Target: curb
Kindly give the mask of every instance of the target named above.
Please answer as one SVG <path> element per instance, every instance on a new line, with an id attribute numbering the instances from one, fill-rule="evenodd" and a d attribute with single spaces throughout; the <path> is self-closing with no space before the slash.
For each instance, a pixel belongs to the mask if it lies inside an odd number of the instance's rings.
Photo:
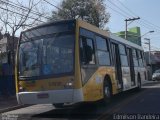
<path id="1" fill-rule="evenodd" d="M 3 112 L 8 112 L 9 111 L 18 109 L 30 106 L 31 105 L 19 105 L 15 106 L 3 109 L 0 109 L 0 114 L 5 113 Z"/>
<path id="2" fill-rule="evenodd" d="M 155 83 L 159 83 L 159 81 L 142 81 L 142 85 Z"/>

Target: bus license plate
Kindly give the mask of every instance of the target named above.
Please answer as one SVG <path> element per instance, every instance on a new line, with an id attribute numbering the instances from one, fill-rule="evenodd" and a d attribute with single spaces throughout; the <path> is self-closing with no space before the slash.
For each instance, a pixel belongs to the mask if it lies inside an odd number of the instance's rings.
<path id="1" fill-rule="evenodd" d="M 49 98 L 49 97 L 48 93 L 40 93 L 42 94 L 38 94 L 37 96 L 40 100 L 41 99 Z"/>

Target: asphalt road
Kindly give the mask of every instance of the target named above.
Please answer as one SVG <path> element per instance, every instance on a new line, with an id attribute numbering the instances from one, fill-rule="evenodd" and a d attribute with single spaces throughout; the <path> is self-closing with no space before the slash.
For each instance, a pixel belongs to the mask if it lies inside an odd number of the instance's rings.
<path id="1" fill-rule="evenodd" d="M 103 120 L 104 119 L 121 119 L 119 120 L 124 119 L 126 120 L 131 119 L 137 119 L 141 120 L 143 119 L 154 120 L 152 119 L 160 120 L 160 82 L 155 82 L 157 83 L 152 83 L 146 84 L 144 85 L 141 91 L 136 94 L 127 96 L 125 100 L 124 98 L 120 103 L 119 105 L 115 105 L 112 109 L 105 112 L 99 119 Z M 128 93 L 129 95 L 129 92 Z"/>
<path id="2" fill-rule="evenodd" d="M 14 119 L 12 120 L 65 120 L 75 120 L 73 119 L 79 120 L 83 119 L 87 120 L 92 119 L 102 119 L 100 120 L 106 119 L 110 120 L 111 119 L 120 119 L 124 117 L 124 115 L 128 115 L 129 116 L 125 116 L 126 120 L 133 117 L 140 119 L 141 119 L 145 116 L 139 116 L 142 115 L 146 115 L 145 118 L 148 115 L 152 114 L 156 115 L 156 113 L 160 113 L 160 82 L 155 82 L 157 83 L 149 83 L 144 85 L 141 91 L 132 90 L 117 95 L 113 97 L 112 101 L 107 105 L 103 105 L 96 103 L 88 103 L 78 104 L 74 106 L 69 106 L 62 109 L 55 109 L 54 106 L 50 105 L 51 104 L 43 105 L 35 105 L 28 107 L 15 110 L 7 112 L 2 114 L 0 118 L 5 120 L 7 119 L 5 118 L 10 118 L 6 120 Z M 158 115 L 156 116 L 152 116 L 150 117 L 155 117 L 156 119 L 160 118 Z M 135 115 L 139 115 L 138 117 Z"/>

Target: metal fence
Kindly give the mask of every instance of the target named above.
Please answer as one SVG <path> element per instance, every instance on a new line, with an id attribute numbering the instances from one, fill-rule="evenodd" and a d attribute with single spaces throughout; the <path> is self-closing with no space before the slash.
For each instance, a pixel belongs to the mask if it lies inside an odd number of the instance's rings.
<path id="1" fill-rule="evenodd" d="M 2 64 L 0 70 L 0 95 L 3 96 L 11 96 L 15 95 L 15 78 L 13 74 L 14 73 L 13 71 L 13 67 L 10 65 L 6 63 L 4 64 Z"/>

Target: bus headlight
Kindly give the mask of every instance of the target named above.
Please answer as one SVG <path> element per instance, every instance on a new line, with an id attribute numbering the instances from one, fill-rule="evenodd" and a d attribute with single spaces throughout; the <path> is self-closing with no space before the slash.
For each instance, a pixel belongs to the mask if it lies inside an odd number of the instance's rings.
<path id="1" fill-rule="evenodd" d="M 19 83 L 19 92 L 24 92 L 25 90 Z"/>
<path id="2" fill-rule="evenodd" d="M 69 83 L 68 81 L 64 87 L 67 88 L 73 88 L 73 80 L 70 80 Z"/>
<path id="3" fill-rule="evenodd" d="M 65 85 L 68 86 L 73 86 L 73 83 L 71 82 L 69 82 Z"/>

